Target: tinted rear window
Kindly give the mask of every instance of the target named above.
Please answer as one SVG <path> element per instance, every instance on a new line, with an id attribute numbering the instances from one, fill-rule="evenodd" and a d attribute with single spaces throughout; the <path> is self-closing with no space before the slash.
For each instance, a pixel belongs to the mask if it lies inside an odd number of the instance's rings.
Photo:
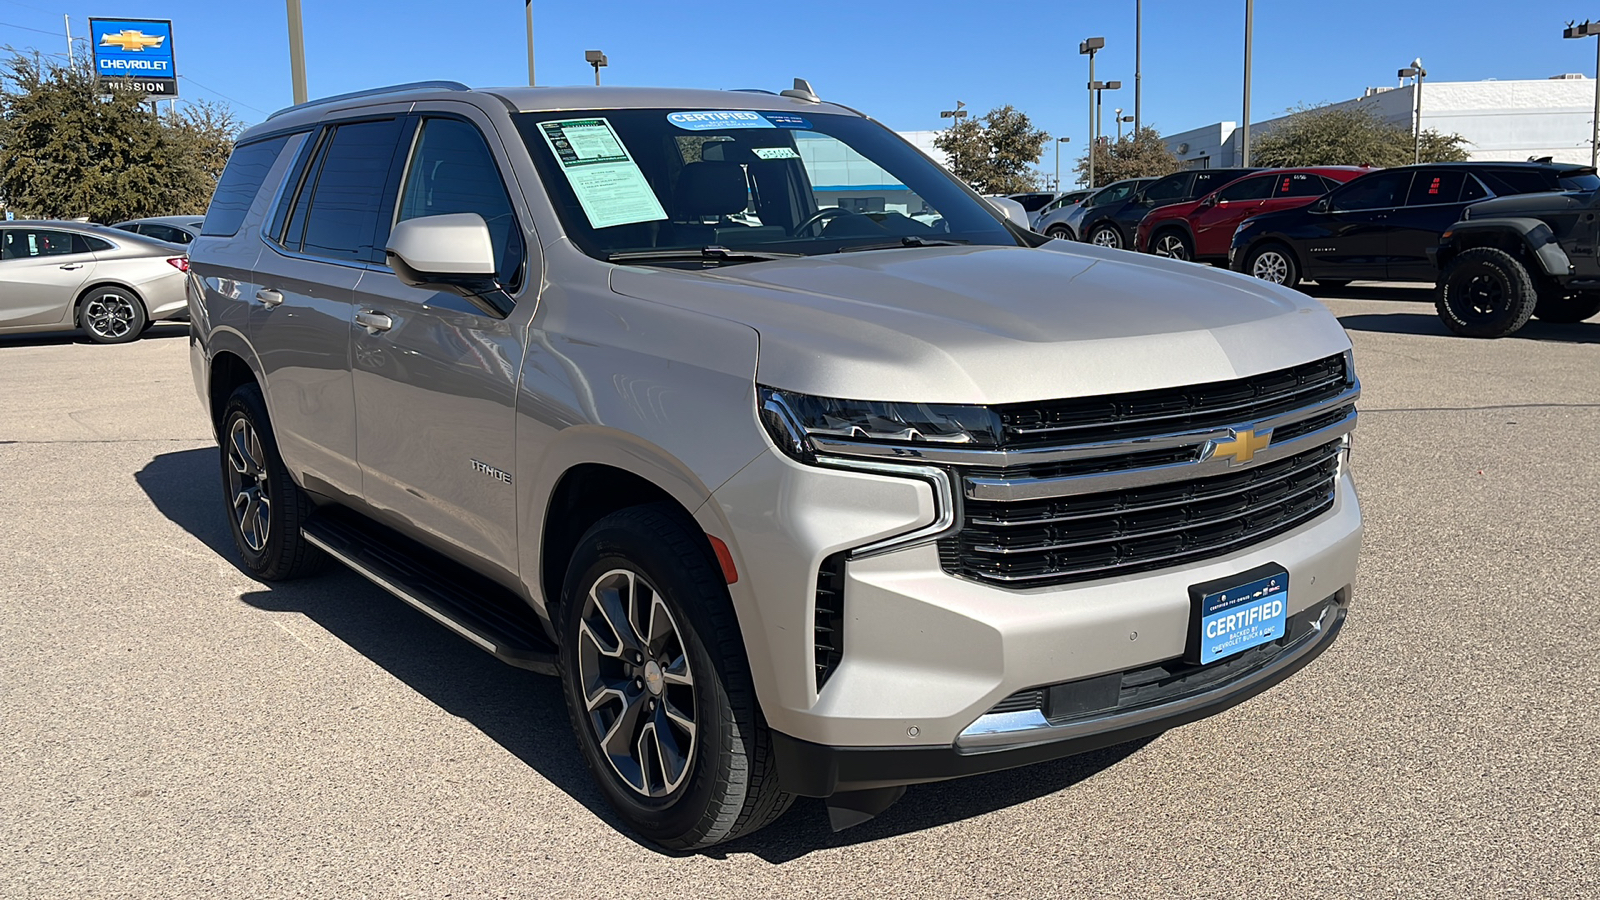
<path id="1" fill-rule="evenodd" d="M 386 197 L 384 188 L 389 176 L 390 165 L 400 138 L 401 124 L 397 119 L 340 125 L 331 139 L 318 175 L 305 224 L 302 253 L 332 258 L 382 261 L 382 256 L 374 252 L 375 233 L 380 214 L 392 209 L 392 198 Z"/>
<path id="2" fill-rule="evenodd" d="M 1559 178 L 1559 183 L 1562 190 L 1567 191 L 1577 191 L 1590 192 L 1600 189 L 1600 177 L 1592 172 L 1566 174 Z"/>
<path id="3" fill-rule="evenodd" d="M 288 138 L 282 136 L 236 147 L 219 181 L 207 212 L 202 233 L 208 236 L 231 236 L 237 233 L 250 207 Z"/>
<path id="4" fill-rule="evenodd" d="M 1529 169 L 1510 169 L 1485 171 L 1479 173 L 1490 189 L 1499 196 L 1560 190 L 1556 174 L 1554 170 L 1531 168 Z"/>

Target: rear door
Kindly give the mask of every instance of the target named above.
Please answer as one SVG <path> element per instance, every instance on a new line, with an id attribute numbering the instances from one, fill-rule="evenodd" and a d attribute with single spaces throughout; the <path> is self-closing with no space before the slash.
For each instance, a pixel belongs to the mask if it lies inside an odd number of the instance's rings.
<path id="1" fill-rule="evenodd" d="M 1319 276 L 1344 279 L 1382 279 L 1387 277 L 1388 239 L 1391 218 L 1406 198 L 1413 174 L 1411 169 L 1381 171 L 1358 178 L 1330 194 L 1327 212 L 1307 212 L 1307 225 L 1301 244 L 1307 277 L 1315 279 Z"/>
<path id="2" fill-rule="evenodd" d="M 1488 195 L 1472 175 L 1461 170 L 1418 171 L 1411 185 L 1404 205 L 1394 210 L 1389 222 L 1387 277 L 1397 280 L 1434 282 L 1436 273 L 1427 252 L 1438 245 L 1443 231 L 1458 220 L 1465 205 L 1462 198 L 1480 199 Z"/>
<path id="3" fill-rule="evenodd" d="M 0 229 L 0 327 L 60 324 L 70 327 L 72 308 L 78 294 L 95 270 L 96 260 L 86 240 L 80 235 L 65 231 L 23 226 L 11 226 Z"/>
<path id="4" fill-rule="evenodd" d="M 1275 184 L 1272 176 L 1256 175 L 1233 182 L 1216 193 L 1214 205 L 1197 209 L 1189 218 L 1194 236 L 1195 255 L 1201 257 L 1226 256 L 1235 230 L 1244 219 L 1262 212 Z"/>
<path id="5" fill-rule="evenodd" d="M 358 321 L 354 331 L 354 379 L 359 453 L 366 502 L 374 512 L 464 562 L 494 566 L 504 583 L 514 584 L 518 567 L 516 487 L 515 404 L 528 314 L 516 315 L 511 298 L 521 292 L 531 308 L 538 279 L 522 224 L 530 219 L 513 205 L 508 157 L 490 121 L 474 108 L 452 104 L 450 112 L 418 112 L 418 130 L 398 184 L 398 202 L 381 226 L 377 247 L 382 248 L 391 222 L 455 213 L 477 213 L 488 225 L 505 293 L 473 302 L 458 294 L 408 287 L 378 260 L 367 267 L 355 291 Z"/>

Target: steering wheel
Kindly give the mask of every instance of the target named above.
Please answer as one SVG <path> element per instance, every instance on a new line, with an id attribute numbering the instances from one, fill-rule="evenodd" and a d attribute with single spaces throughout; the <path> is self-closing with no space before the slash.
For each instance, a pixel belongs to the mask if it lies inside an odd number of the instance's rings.
<path id="1" fill-rule="evenodd" d="M 854 211 L 836 207 L 822 208 L 798 224 L 794 229 L 797 236 L 802 230 L 812 227 L 825 220 L 831 219 L 841 215 L 860 215 Z"/>

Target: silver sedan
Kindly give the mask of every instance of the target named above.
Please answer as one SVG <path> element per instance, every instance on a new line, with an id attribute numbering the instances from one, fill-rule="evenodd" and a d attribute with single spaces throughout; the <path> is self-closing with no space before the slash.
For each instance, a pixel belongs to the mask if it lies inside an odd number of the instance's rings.
<path id="1" fill-rule="evenodd" d="M 155 321 L 187 317 L 185 282 L 188 263 L 184 248 L 144 236 L 89 223 L 42 221 L 0 221 L 0 333 L 43 332 L 81 327 L 91 340 L 101 343 L 120 343 L 136 339 Z"/>

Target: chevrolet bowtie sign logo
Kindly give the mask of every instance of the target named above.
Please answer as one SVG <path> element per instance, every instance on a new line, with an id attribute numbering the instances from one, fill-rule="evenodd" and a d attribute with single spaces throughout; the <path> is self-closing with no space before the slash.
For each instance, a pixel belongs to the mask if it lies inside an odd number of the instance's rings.
<path id="1" fill-rule="evenodd" d="M 1250 462 L 1256 453 L 1265 450 L 1271 442 L 1272 436 L 1270 429 L 1258 435 L 1254 430 L 1247 429 L 1233 432 L 1231 438 L 1212 442 L 1212 458 L 1229 458 L 1231 466 Z"/>
<path id="2" fill-rule="evenodd" d="M 127 52 L 142 52 L 147 49 L 159 48 L 166 39 L 164 35 L 146 35 L 142 31 L 132 30 L 124 30 L 119 33 L 106 33 L 101 36 L 100 46 L 107 47 L 118 47 Z"/>

